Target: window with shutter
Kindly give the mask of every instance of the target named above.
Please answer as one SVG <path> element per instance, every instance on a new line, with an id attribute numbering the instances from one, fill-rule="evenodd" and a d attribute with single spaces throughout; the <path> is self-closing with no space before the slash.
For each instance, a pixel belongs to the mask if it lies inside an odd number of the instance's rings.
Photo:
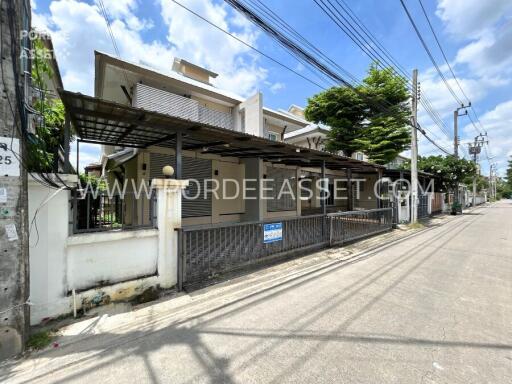
<path id="1" fill-rule="evenodd" d="M 297 209 L 295 196 L 297 188 L 296 170 L 268 167 L 266 172 L 268 181 L 265 186 L 270 190 L 267 193 L 267 212 L 292 211 Z M 279 197 L 281 189 L 283 189 L 283 193 Z M 283 186 L 286 181 L 287 179 L 287 185 Z"/>
<path id="2" fill-rule="evenodd" d="M 208 192 L 204 197 L 205 180 L 212 179 L 212 164 L 211 160 L 194 158 L 184 156 L 183 159 L 182 169 L 183 179 L 197 180 L 197 182 L 191 181 L 189 186 L 185 192 L 187 196 L 196 197 L 195 199 L 188 199 L 184 197 L 182 200 L 182 218 L 192 217 L 211 216 L 212 208 L 212 193 Z M 175 166 L 175 160 L 174 155 L 170 155 L 157 153 L 150 153 L 150 176 L 151 180 L 155 178 L 163 178 L 162 170 L 163 166 L 168 165 Z M 211 184 L 207 187 L 211 188 Z"/>

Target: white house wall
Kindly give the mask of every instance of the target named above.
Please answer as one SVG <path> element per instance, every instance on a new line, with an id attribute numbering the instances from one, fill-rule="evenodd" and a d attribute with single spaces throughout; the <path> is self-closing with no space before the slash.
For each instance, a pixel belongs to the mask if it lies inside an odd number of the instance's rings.
<path id="1" fill-rule="evenodd" d="M 263 95 L 259 92 L 254 95 L 246 100 L 240 105 L 240 109 L 244 110 L 245 119 L 244 128 L 244 132 L 250 134 L 261 137 L 265 136 L 264 128 L 263 113 Z"/>

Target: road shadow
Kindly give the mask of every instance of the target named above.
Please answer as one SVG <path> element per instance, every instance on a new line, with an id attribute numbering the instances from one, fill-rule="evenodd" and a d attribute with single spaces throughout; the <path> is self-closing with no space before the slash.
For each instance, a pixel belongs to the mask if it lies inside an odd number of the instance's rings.
<path id="1" fill-rule="evenodd" d="M 315 284 L 318 278 L 335 272 L 374 255 L 382 250 L 371 252 L 368 256 L 351 262 L 323 267 L 223 304 L 181 320 L 160 320 L 172 323 L 157 330 L 154 324 L 148 324 L 136 330 L 124 332 L 121 326 L 115 334 L 107 332 L 92 336 L 81 342 L 67 345 L 64 337 L 62 347 L 44 352 L 35 357 L 50 359 L 75 355 L 76 359 L 64 365 L 56 363 L 40 374 L 18 382 L 31 382 L 37 380 L 50 380 L 54 383 L 64 383 L 74 379 L 84 378 L 90 373 L 124 359 L 136 357 L 143 361 L 151 383 L 159 383 L 158 374 L 149 356 L 162 348 L 172 346 L 184 346 L 193 355 L 195 360 L 202 368 L 203 373 L 195 373 L 189 381 L 194 381 L 206 374 L 211 382 L 231 383 L 235 381 L 230 372 L 232 361 L 228 358 L 216 354 L 214 348 L 204 340 L 206 335 L 216 335 L 237 339 L 233 342 L 240 342 L 240 338 L 248 339 L 242 343 L 244 348 L 236 354 L 238 358 L 245 356 L 251 364 L 257 364 L 257 359 L 290 340 L 301 340 L 314 343 L 306 356 L 297 358 L 291 367 L 280 367 L 275 373 L 278 378 L 302 364 L 331 340 L 347 343 L 360 344 L 416 346 L 443 348 L 462 348 L 466 349 L 512 351 L 512 345 L 504 343 L 489 343 L 476 340 L 443 340 L 404 337 L 400 335 L 356 333 L 348 332 L 346 328 L 359 318 L 410 274 L 435 255 L 444 245 L 449 243 L 460 233 L 474 222 L 476 218 L 461 226 L 454 225 L 442 234 L 436 234 L 399 252 L 390 263 L 379 266 L 347 286 L 344 290 L 313 306 L 306 317 L 300 313 L 288 323 L 289 328 L 258 330 L 247 328 L 218 328 L 211 323 L 234 316 L 252 308 L 256 305 L 295 289 L 302 288 L 307 284 Z M 354 309 L 353 313 L 332 332 L 310 331 L 304 329 L 326 315 L 333 309 L 368 287 L 379 283 L 385 276 L 417 255 L 417 248 L 431 243 L 434 238 L 439 242 L 433 249 L 398 276 L 387 286 L 367 302 Z M 9 382 L 15 363 L 0 368 L 0 382 Z M 50 379 L 72 365 L 74 369 L 61 380 Z M 270 339 L 271 343 L 254 356 L 253 352 L 256 345 Z M 169 356 L 168 359 L 177 359 L 181 356 Z M 296 327 L 299 318 L 304 320 Z"/>

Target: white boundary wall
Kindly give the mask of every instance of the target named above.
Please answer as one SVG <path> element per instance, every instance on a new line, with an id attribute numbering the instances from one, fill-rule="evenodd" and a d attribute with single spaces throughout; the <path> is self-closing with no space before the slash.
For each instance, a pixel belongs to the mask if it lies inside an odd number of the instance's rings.
<path id="1" fill-rule="evenodd" d="M 31 324 L 38 324 L 44 319 L 72 313 L 75 305 L 79 310 L 83 302 L 107 294 L 112 301 L 127 299 L 141 293 L 151 286 L 170 288 L 177 283 L 177 236 L 174 229 L 181 227 L 181 191 L 189 182 L 180 180 L 155 180 L 158 191 L 158 229 L 151 229 L 128 231 L 116 231 L 70 235 L 70 226 L 69 191 L 52 189 L 41 185 L 31 176 L 29 180 L 28 192 L 29 196 L 30 246 L 30 282 Z M 76 184 L 76 176 L 64 175 L 62 177 L 68 185 Z M 73 301 L 72 290 L 79 291 Z"/>

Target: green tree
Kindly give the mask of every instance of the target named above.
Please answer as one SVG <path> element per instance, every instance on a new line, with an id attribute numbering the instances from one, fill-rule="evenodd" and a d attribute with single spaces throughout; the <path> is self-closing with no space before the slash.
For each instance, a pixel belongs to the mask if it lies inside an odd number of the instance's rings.
<path id="1" fill-rule="evenodd" d="M 436 155 L 438 156 L 418 157 L 418 169 L 436 176 L 441 183 L 441 185 L 436 187 L 437 190 L 454 190 L 457 184 L 462 182 L 467 179 L 472 181 L 472 177 L 477 174 L 477 167 L 472 161 L 464 159 L 457 159 L 452 155 L 448 156 Z M 410 169 L 410 161 L 404 164 L 404 169 Z"/>
<path id="2" fill-rule="evenodd" d="M 497 193 L 496 200 L 499 200 L 503 198 L 510 199 L 512 199 L 512 186 L 510 186 L 508 182 L 503 179 L 499 177 L 496 180 L 496 191 Z"/>
<path id="3" fill-rule="evenodd" d="M 307 119 L 314 122 L 329 125 L 331 129 L 327 138 L 326 149 L 330 151 L 342 150 L 348 157 L 357 151 L 364 151 L 372 161 L 378 164 L 385 164 L 393 160 L 400 153 L 410 147 L 410 130 L 408 126 L 410 111 L 408 104 L 409 97 L 406 80 L 395 74 L 391 68 L 379 69 L 375 63 L 370 66 L 367 76 L 361 85 L 355 88 L 343 87 L 333 87 L 310 98 L 304 113 Z"/>
<path id="4" fill-rule="evenodd" d="M 39 97 L 34 101 L 33 106 L 40 114 L 41 117 L 35 129 L 35 134 L 30 135 L 28 142 L 28 166 L 30 171 L 39 172 L 51 172 L 54 168 L 55 155 L 63 138 L 65 118 L 65 109 L 63 104 L 60 99 L 51 98 L 47 97 L 49 90 L 46 82 L 54 75 L 50 63 L 51 53 L 44 45 L 40 39 L 35 39 L 32 44 L 34 54 L 32 58 L 32 69 L 31 71 L 33 86 L 39 90 Z"/>
<path id="5" fill-rule="evenodd" d="M 367 105 L 366 118 L 368 122 L 363 131 L 363 135 L 356 140 L 361 143 L 367 156 L 375 163 L 383 165 L 393 160 L 402 152 L 410 147 L 411 140 L 409 122 L 411 111 L 408 103 L 409 97 L 407 82 L 404 78 L 396 75 L 391 68 L 379 69 L 375 63 L 370 66 L 368 75 L 364 80 L 362 90 Z"/>
<path id="6" fill-rule="evenodd" d="M 506 173 L 507 183 L 511 190 L 512 188 L 512 156 L 508 162 L 508 167 Z"/>
<path id="7" fill-rule="evenodd" d="M 350 88 L 346 87 L 333 87 L 312 97 L 308 100 L 308 104 L 305 110 L 305 118 L 313 122 L 327 125 L 331 127 L 326 144 L 326 149 L 331 152 L 343 151 L 345 155 L 350 156 L 354 153 L 363 149 L 362 143 L 354 141 L 360 137 L 363 127 L 363 121 L 365 117 L 365 106 L 360 96 Z"/>

